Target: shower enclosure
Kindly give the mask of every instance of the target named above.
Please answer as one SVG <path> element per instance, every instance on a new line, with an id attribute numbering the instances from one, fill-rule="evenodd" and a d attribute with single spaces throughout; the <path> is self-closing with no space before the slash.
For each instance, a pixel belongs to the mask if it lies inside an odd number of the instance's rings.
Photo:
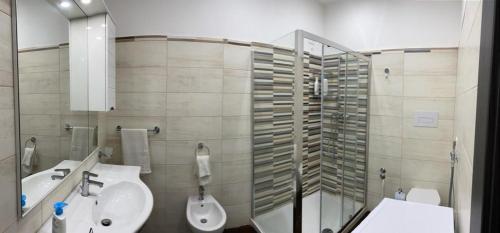
<path id="1" fill-rule="evenodd" d="M 253 43 L 252 72 L 253 114 L 253 178 L 252 223 L 257 230 L 263 233 L 319 233 L 340 232 L 349 228 L 350 224 L 364 212 L 366 204 L 367 176 L 368 122 L 369 58 L 323 38 L 301 30 L 298 30 L 270 44 Z"/>

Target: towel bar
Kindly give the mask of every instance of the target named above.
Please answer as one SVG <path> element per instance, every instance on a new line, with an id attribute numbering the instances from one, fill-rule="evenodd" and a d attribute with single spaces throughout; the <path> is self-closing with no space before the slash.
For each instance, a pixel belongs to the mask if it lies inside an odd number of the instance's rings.
<path id="1" fill-rule="evenodd" d="M 152 129 L 147 129 L 148 132 L 152 132 L 152 133 L 156 134 L 160 133 L 160 128 L 157 126 L 156 126 Z M 119 124 L 116 128 L 117 133 L 118 132 L 121 132 L 122 127 Z"/>

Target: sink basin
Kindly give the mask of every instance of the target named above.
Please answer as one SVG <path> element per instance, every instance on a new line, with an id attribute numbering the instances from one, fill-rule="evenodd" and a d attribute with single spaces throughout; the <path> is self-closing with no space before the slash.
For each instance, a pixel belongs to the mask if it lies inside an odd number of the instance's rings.
<path id="1" fill-rule="evenodd" d="M 78 185 L 65 201 L 68 205 L 64 210 L 66 217 L 67 232 L 76 233 L 87 233 L 91 230 L 96 233 L 131 233 L 138 232 L 149 217 L 153 207 L 153 197 L 151 191 L 139 178 L 140 167 L 102 164 L 98 163 L 89 171 L 99 176 L 91 179 L 104 183 L 103 188 L 91 185 L 89 190 L 91 195 L 87 197 L 81 196 L 81 191 Z M 39 233 L 52 233 L 51 219 L 49 218 L 39 231 Z"/>
<path id="2" fill-rule="evenodd" d="M 136 220 L 147 218 L 149 214 L 144 207 L 144 202 L 147 198 L 141 187 L 135 183 L 126 181 L 124 181 L 110 186 L 104 189 L 97 198 L 96 203 L 93 207 L 93 212 L 92 216 L 95 225 L 99 228 L 115 232 L 124 232 L 132 227 L 137 229 L 142 226 L 143 222 Z"/>
<path id="3" fill-rule="evenodd" d="M 60 179 L 52 180 L 51 175 L 61 175 L 61 172 L 55 172 L 54 170 L 58 168 L 68 168 L 72 171 L 81 163 L 79 161 L 64 160 L 54 167 L 34 174 L 22 179 L 22 191 L 27 197 L 26 204 L 24 208 L 24 214 L 32 207 L 38 204 L 42 199 L 62 182 Z"/>

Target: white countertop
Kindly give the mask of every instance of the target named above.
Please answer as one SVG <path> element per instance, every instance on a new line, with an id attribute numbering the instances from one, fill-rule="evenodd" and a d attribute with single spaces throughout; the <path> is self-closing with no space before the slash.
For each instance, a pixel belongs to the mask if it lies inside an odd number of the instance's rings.
<path id="1" fill-rule="evenodd" d="M 362 222 L 352 233 L 454 233 L 453 209 L 452 208 L 397 200 L 385 198 Z"/>

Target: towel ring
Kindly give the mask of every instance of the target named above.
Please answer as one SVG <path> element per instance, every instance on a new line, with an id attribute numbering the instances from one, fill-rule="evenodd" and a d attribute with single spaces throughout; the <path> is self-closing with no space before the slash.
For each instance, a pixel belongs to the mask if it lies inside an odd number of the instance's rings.
<path id="1" fill-rule="evenodd" d="M 31 141 L 32 146 L 33 145 L 32 147 L 35 151 L 36 149 L 37 144 L 36 143 L 37 139 L 34 137 L 32 137 L 30 138 L 25 141 L 25 145 L 24 148 L 27 148 L 28 145 Z"/>
<path id="2" fill-rule="evenodd" d="M 203 150 L 203 148 L 206 148 L 208 153 L 208 155 L 210 155 L 210 151 L 209 147 L 204 144 L 205 143 L 199 142 L 197 145 L 197 146 L 195 150 L 195 156 L 197 155 L 199 151 Z"/>

